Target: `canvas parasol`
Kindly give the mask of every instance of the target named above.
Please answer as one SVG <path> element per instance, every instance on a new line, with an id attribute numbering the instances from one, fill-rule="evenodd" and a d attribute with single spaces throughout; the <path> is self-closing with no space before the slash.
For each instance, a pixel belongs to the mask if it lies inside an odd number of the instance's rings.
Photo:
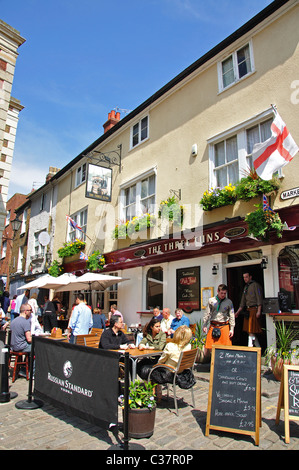
<path id="1" fill-rule="evenodd" d="M 123 278 L 116 276 L 114 276 L 103 274 L 88 272 L 81 276 L 79 276 L 71 280 L 69 283 L 57 288 L 56 292 L 68 291 L 83 290 L 104 290 L 108 287 L 114 284 L 128 280 L 127 278 Z"/>
<path id="2" fill-rule="evenodd" d="M 49 282 L 53 282 L 56 278 L 48 274 L 45 275 L 40 277 L 39 277 L 32 281 L 22 286 L 17 288 L 17 290 L 24 290 L 33 288 L 37 288 L 42 287 L 45 283 Z"/>

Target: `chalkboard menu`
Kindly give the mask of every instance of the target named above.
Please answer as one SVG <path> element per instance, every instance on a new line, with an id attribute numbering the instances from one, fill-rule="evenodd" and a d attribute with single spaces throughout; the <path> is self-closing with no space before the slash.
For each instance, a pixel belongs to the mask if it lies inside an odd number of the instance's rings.
<path id="1" fill-rule="evenodd" d="M 291 309 L 291 293 L 289 292 L 279 292 L 278 295 L 279 305 L 280 311 L 285 313 L 293 311 Z"/>
<path id="2" fill-rule="evenodd" d="M 190 313 L 194 310 L 200 310 L 200 267 L 192 267 L 190 268 L 177 269 L 177 307 L 182 309 L 185 313 Z"/>
<path id="3" fill-rule="evenodd" d="M 260 395 L 261 391 L 260 382 L 260 374 L 261 352 L 260 348 L 253 348 L 233 346 L 213 346 L 212 354 L 209 399 L 206 428 L 206 435 L 209 435 L 209 429 L 216 429 L 244 434 L 255 435 L 256 444 L 258 445 L 259 436 L 260 416 Z"/>
<path id="4" fill-rule="evenodd" d="M 292 420 L 299 421 L 299 365 L 284 365 L 283 375 L 281 381 L 280 391 L 279 395 L 277 412 L 276 417 L 276 423 L 278 426 L 280 416 L 281 408 L 284 408 L 285 422 L 285 442 L 288 443 L 290 442 L 290 434 L 289 421 Z"/>
<path id="5" fill-rule="evenodd" d="M 289 416 L 292 416 L 299 417 L 299 370 L 296 370 L 288 369 L 287 383 L 288 387 L 288 410 Z"/>

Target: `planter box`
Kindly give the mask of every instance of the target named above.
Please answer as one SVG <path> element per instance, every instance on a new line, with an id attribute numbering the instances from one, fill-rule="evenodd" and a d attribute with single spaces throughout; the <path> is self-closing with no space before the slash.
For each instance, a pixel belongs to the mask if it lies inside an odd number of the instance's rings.
<path id="1" fill-rule="evenodd" d="M 136 438 L 146 438 L 151 437 L 154 431 L 155 418 L 156 412 L 156 407 L 151 409 L 147 408 L 135 409 L 129 409 L 128 418 L 128 433 L 129 437 Z"/>

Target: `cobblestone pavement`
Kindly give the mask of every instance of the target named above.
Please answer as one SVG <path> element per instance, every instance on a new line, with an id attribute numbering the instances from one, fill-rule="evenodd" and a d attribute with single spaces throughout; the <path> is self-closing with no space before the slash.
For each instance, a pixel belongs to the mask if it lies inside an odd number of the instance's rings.
<path id="1" fill-rule="evenodd" d="M 177 395 L 185 399 L 179 400 L 179 417 L 174 412 L 173 399 L 168 400 L 163 398 L 157 410 L 154 434 L 150 438 L 130 440 L 129 449 L 139 448 L 143 450 L 160 451 L 187 451 L 192 452 L 198 450 L 299 450 L 299 423 L 290 421 L 290 443 L 286 444 L 284 438 L 284 414 L 282 409 L 280 423 L 276 427 L 275 422 L 280 383 L 266 370 L 262 370 L 262 425 L 260 429 L 260 444 L 256 446 L 252 437 L 244 435 L 219 431 L 210 431 L 210 435 L 206 438 L 205 431 L 208 399 L 209 379 L 209 367 L 198 365 L 196 373 L 197 382 L 195 388 L 195 409 L 188 405 L 191 401 L 190 391 L 178 389 Z M 121 446 L 123 434 L 115 428 L 105 430 L 99 427 L 74 416 L 69 416 L 65 412 L 46 403 L 42 407 L 32 410 L 20 410 L 14 405 L 21 400 L 27 400 L 28 388 L 28 382 L 22 378 L 18 378 L 9 391 L 19 394 L 16 398 L 11 399 L 8 403 L 0 404 L 0 450 L 122 450 Z M 122 422 L 121 411 L 118 420 Z"/>

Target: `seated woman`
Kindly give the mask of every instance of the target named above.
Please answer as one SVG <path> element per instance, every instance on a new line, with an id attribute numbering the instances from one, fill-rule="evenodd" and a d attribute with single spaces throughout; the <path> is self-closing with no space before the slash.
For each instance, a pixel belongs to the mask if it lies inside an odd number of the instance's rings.
<path id="1" fill-rule="evenodd" d="M 148 349 L 163 350 L 166 344 L 166 334 L 160 330 L 160 320 L 156 319 L 158 318 L 154 316 L 146 326 L 144 330 L 144 336 L 139 344 L 138 348 L 141 350 Z M 148 374 L 154 364 L 156 364 L 158 359 L 157 357 L 142 359 L 137 366 L 137 372 L 139 376 L 143 379 L 147 379 Z"/>
<path id="2" fill-rule="evenodd" d="M 167 344 L 157 364 L 151 374 L 150 381 L 159 384 L 172 383 L 173 377 L 173 372 L 170 370 L 157 367 L 161 364 L 169 365 L 175 367 L 177 366 L 180 356 L 181 352 L 191 350 L 191 346 L 192 332 L 190 328 L 186 325 L 181 325 L 175 332 L 172 341 Z M 159 396 L 161 392 L 161 388 L 159 386 L 157 389 L 157 395 Z"/>

